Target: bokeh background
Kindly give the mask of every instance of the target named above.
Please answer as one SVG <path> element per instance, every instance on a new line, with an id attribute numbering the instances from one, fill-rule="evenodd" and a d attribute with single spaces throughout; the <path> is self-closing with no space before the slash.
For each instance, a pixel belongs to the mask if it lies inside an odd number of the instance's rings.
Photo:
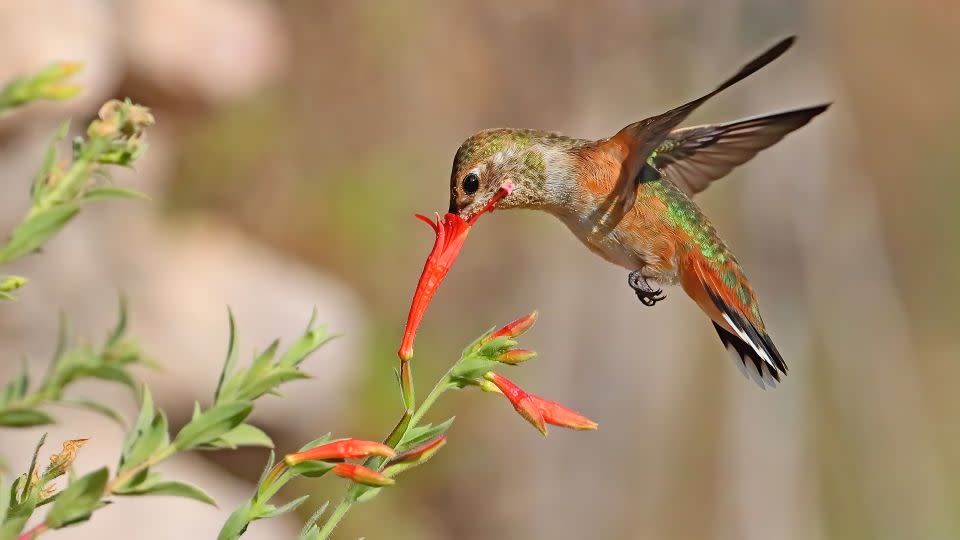
<path id="1" fill-rule="evenodd" d="M 708 322 L 678 288 L 652 310 L 640 305 L 625 284 L 625 273 L 587 252 L 557 220 L 543 214 L 505 212 L 483 219 L 423 322 L 414 373 L 424 386 L 449 365 L 464 343 L 490 326 L 539 307 L 542 320 L 523 343 L 541 352 L 538 361 L 512 372 L 522 385 L 588 413 L 602 428 L 586 435 L 555 430 L 544 441 L 499 398 L 473 391 L 450 394 L 432 416 L 458 415 L 447 447 L 430 465 L 404 476 L 401 486 L 354 510 L 338 531 L 340 538 L 397 539 L 495 538 L 944 539 L 960 537 L 960 374 L 957 305 L 960 300 L 960 158 L 954 133 L 960 118 L 960 4 L 947 0 L 756 1 L 471 1 L 35 0 L 0 3 L 0 78 L 6 80 L 57 60 L 83 61 L 84 97 L 65 104 L 35 104 L 0 121 L 0 230 L 10 230 L 28 206 L 28 183 L 55 125 L 68 115 L 82 126 L 109 97 L 130 97 L 153 108 L 158 121 L 137 172 L 116 180 L 151 194 L 151 202 L 110 202 L 88 210 L 41 254 L 8 269 L 32 277 L 18 304 L 0 304 L 0 374 L 27 356 L 39 372 L 52 349 L 58 312 L 68 314 L 80 335 L 99 340 L 112 319 L 119 289 L 130 297 L 133 331 L 166 369 L 144 375 L 175 425 L 188 418 L 193 400 L 209 400 L 225 349 L 227 304 L 237 312 L 245 354 L 299 332 L 315 304 L 332 329 L 346 335 L 305 364 L 317 378 L 292 385 L 285 398 L 267 400 L 254 418 L 286 451 L 326 431 L 376 439 L 387 433 L 399 410 L 392 373 L 405 311 L 433 236 L 411 214 L 445 210 L 451 157 L 464 137 L 487 126 L 537 127 L 595 139 L 707 91 L 779 36 L 796 33 L 800 41 L 784 58 L 704 106 L 690 121 L 708 122 L 833 100 L 830 111 L 697 197 L 739 256 L 761 297 L 765 318 L 792 371 L 779 389 L 763 392 L 734 370 Z M 57 538 L 212 538 L 232 506 L 247 496 L 265 458 L 264 451 L 179 457 L 164 469 L 208 488 L 221 502 L 220 510 L 181 500 L 123 501 Z M 93 437 L 77 464 L 91 467 L 116 460 L 121 432 L 108 422 L 65 411 L 50 438 Z M 0 431 L 0 450 L 19 471 L 39 431 Z M 291 537 L 300 526 L 297 518 L 254 524 L 251 538 Z M 312 491 L 315 503 L 340 495 L 343 483 L 329 480 L 295 485 L 285 497 Z M 116 397 L 129 412 L 135 405 L 120 391 Z"/>

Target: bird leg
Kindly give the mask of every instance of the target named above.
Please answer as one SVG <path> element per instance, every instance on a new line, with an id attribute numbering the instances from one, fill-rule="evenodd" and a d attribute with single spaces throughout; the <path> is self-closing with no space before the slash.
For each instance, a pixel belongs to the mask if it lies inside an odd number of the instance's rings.
<path id="1" fill-rule="evenodd" d="M 642 275 L 640 270 L 635 270 L 630 273 L 628 277 L 628 284 L 635 292 L 639 300 L 646 306 L 654 306 L 656 303 L 665 299 L 662 289 L 655 289 L 648 283 L 646 278 Z"/>

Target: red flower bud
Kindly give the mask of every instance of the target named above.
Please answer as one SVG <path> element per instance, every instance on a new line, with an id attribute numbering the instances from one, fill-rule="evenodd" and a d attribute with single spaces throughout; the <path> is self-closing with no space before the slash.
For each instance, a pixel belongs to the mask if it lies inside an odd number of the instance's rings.
<path id="1" fill-rule="evenodd" d="M 394 480 L 385 476 L 378 472 L 363 466 L 350 463 L 340 463 L 333 467 L 332 471 L 339 476 L 360 484 L 376 487 L 388 486 L 394 484 Z"/>
<path id="2" fill-rule="evenodd" d="M 513 190 L 515 186 L 506 180 L 501 187 L 491 199 L 479 212 L 465 220 L 457 214 L 447 213 L 441 222 L 437 213 L 435 222 L 422 215 L 416 216 L 433 228 L 436 234 L 435 245 L 428 256 L 413 298 L 398 355 L 401 360 L 409 360 L 413 355 L 413 344 L 416 332 L 428 305 L 440 284 L 454 263 L 472 226 L 482 214 L 492 211 L 494 204 Z"/>
<path id="3" fill-rule="evenodd" d="M 520 349 L 514 349 L 505 352 L 496 357 L 496 360 L 502 363 L 510 365 L 516 365 L 534 358 L 538 355 L 535 351 Z"/>
<path id="4" fill-rule="evenodd" d="M 287 455 L 285 461 L 289 467 L 304 461 L 315 460 L 349 459 L 364 458 L 370 456 L 394 457 L 396 453 L 392 448 L 378 442 L 349 439 L 344 439 L 319 446 L 300 452 Z"/>
<path id="5" fill-rule="evenodd" d="M 597 424 L 584 416 L 555 402 L 528 393 L 504 377 L 493 372 L 488 372 L 485 378 L 497 386 L 512 404 L 519 414 L 527 420 L 546 436 L 547 432 L 546 424 L 580 430 L 592 430 L 597 428 Z"/>
<path id="6" fill-rule="evenodd" d="M 405 463 L 427 459 L 441 447 L 446 444 L 446 438 L 444 434 L 437 437 L 398 455 L 390 461 L 390 464 Z"/>
<path id="7" fill-rule="evenodd" d="M 488 336 L 484 341 L 485 342 L 501 337 L 515 338 L 521 335 L 530 329 L 536 322 L 538 315 L 538 311 L 534 311 L 529 314 L 515 320 L 509 323 L 500 329 Z"/>

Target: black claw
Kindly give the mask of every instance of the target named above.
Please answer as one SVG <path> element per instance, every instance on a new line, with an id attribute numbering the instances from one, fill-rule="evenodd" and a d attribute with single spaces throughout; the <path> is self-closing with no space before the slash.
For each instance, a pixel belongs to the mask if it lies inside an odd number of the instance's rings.
<path id="1" fill-rule="evenodd" d="M 663 293 L 662 289 L 653 289 L 639 271 L 634 271 L 629 274 L 628 279 L 628 284 L 635 292 L 639 300 L 646 306 L 653 306 L 658 302 L 663 300 L 667 297 Z"/>

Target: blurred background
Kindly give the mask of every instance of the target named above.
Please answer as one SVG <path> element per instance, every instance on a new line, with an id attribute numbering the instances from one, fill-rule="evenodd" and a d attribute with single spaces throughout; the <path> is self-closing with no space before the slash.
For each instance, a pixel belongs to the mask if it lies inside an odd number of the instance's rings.
<path id="1" fill-rule="evenodd" d="M 404 476 L 401 486 L 354 510 L 338 531 L 338 538 L 442 539 L 535 538 L 887 539 L 960 537 L 959 321 L 960 263 L 960 157 L 953 132 L 960 117 L 960 32 L 960 3 L 949 1 L 757 1 L 424 1 L 36 0 L 0 3 L 0 81 L 62 59 L 85 62 L 83 98 L 62 104 L 36 104 L 0 120 L 0 230 L 10 230 L 29 205 L 28 186 L 55 126 L 66 116 L 83 126 L 110 97 L 129 97 L 152 108 L 159 124 L 149 133 L 150 149 L 134 174 L 117 175 L 118 183 L 150 193 L 151 202 L 109 202 L 89 209 L 43 252 L 6 269 L 32 278 L 17 304 L 0 304 L 0 375 L 6 377 L 23 356 L 40 370 L 53 349 L 58 312 L 70 316 L 79 334 L 99 341 L 114 317 L 117 291 L 127 292 L 134 332 L 166 370 L 144 375 L 176 426 L 188 419 L 193 400 L 210 400 L 227 340 L 226 305 L 238 315 L 244 355 L 302 330 L 314 305 L 333 330 L 346 335 L 304 364 L 317 378 L 291 385 L 284 399 L 266 399 L 254 419 L 286 452 L 327 431 L 375 440 L 388 432 L 400 411 L 392 371 L 406 310 L 433 235 L 411 215 L 446 210 L 451 158 L 462 140 L 482 127 L 535 127 L 595 139 L 702 94 L 780 36 L 796 33 L 800 41 L 784 58 L 704 106 L 690 121 L 699 124 L 833 100 L 826 113 L 697 197 L 747 270 L 762 301 L 766 322 L 792 370 L 779 389 L 763 392 L 733 369 L 708 322 L 678 288 L 652 310 L 640 305 L 625 283 L 626 273 L 587 252 L 561 224 L 547 215 L 505 211 L 481 222 L 428 313 L 417 342 L 416 377 L 424 387 L 448 367 L 463 345 L 487 328 L 538 307 L 542 319 L 523 344 L 540 352 L 540 359 L 512 373 L 521 385 L 582 411 L 601 424 L 597 433 L 553 432 L 545 441 L 497 397 L 472 391 L 449 394 L 431 417 L 458 416 L 447 447 L 431 464 Z M 166 465 L 169 476 L 191 479 L 219 499 L 219 510 L 184 500 L 121 501 L 81 527 L 54 533 L 63 538 L 212 538 L 231 509 L 247 496 L 266 456 L 263 451 L 185 456 Z M 64 412 L 50 439 L 91 436 L 77 463 L 81 469 L 115 461 L 122 432 L 90 414 Z M 15 471 L 24 467 L 40 431 L 2 431 L 0 449 Z M 305 516 L 252 525 L 252 538 L 291 537 Z M 285 497 L 315 492 L 314 504 L 341 495 L 342 481 L 299 483 Z M 121 390 L 116 393 L 126 411 L 135 407 Z"/>

